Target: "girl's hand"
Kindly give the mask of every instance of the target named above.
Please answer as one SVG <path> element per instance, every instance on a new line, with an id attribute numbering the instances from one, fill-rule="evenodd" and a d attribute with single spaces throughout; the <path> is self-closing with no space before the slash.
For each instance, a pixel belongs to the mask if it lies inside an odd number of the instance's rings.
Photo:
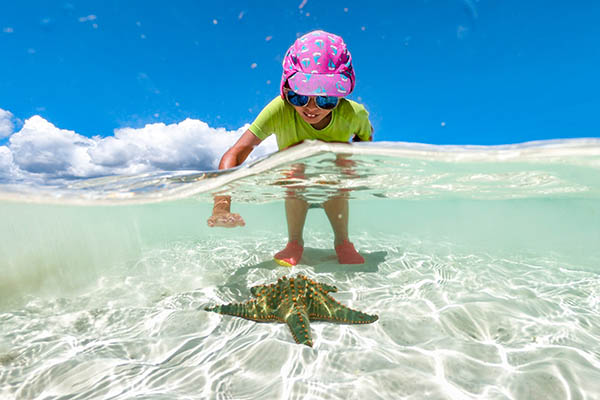
<path id="1" fill-rule="evenodd" d="M 221 213 L 215 214 L 208 218 L 207 223 L 209 227 L 220 227 L 231 228 L 239 226 L 245 226 L 245 222 L 239 214 L 235 213 Z"/>

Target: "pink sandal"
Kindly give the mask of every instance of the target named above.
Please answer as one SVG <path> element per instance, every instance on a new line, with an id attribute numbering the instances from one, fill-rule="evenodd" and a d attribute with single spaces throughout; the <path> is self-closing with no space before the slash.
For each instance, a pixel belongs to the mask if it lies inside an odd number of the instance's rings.
<path id="1" fill-rule="evenodd" d="M 281 251 L 274 255 L 275 262 L 282 266 L 288 267 L 292 267 L 298 264 L 301 258 L 303 251 L 303 246 L 300 246 L 297 241 L 292 241 L 287 243 L 286 247 Z"/>
<path id="2" fill-rule="evenodd" d="M 345 240 L 339 245 L 334 247 L 337 254 L 339 264 L 364 264 L 365 260 L 356 250 L 353 244 L 347 240 Z"/>

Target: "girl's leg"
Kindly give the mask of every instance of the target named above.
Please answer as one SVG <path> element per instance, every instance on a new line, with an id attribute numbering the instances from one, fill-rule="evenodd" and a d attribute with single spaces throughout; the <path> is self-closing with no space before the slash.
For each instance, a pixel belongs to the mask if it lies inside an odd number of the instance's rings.
<path id="1" fill-rule="evenodd" d="M 300 246 L 304 246 L 303 235 L 303 231 L 308 209 L 308 205 L 307 201 L 295 196 L 288 196 L 285 200 L 285 207 L 288 230 L 288 241 L 291 242 L 296 241 Z"/>
<path id="2" fill-rule="evenodd" d="M 286 217 L 288 228 L 288 243 L 284 249 L 274 255 L 274 260 L 279 264 L 283 266 L 290 267 L 297 265 L 302 256 L 304 243 L 303 238 L 303 230 L 308 208 L 308 203 L 304 200 L 294 196 L 288 196 L 285 200 Z"/>
<path id="3" fill-rule="evenodd" d="M 362 264 L 366 261 L 356 250 L 353 244 L 349 241 L 348 234 L 349 206 L 347 193 L 341 193 L 340 195 L 333 197 L 326 201 L 323 205 L 334 232 L 334 244 L 339 263 L 342 264 Z"/>
<path id="4" fill-rule="evenodd" d="M 285 248 L 281 251 L 274 255 L 275 261 L 281 265 L 290 267 L 296 265 L 300 261 L 303 251 L 304 242 L 303 239 L 303 231 L 308 209 L 308 204 L 299 193 L 305 188 L 296 186 L 288 188 L 285 200 L 285 207 L 288 232 L 288 242 Z M 300 163 L 292 165 L 292 169 L 286 178 L 295 178 L 304 179 L 304 164 Z"/>
<path id="5" fill-rule="evenodd" d="M 348 240 L 348 231 L 349 209 L 348 200 L 346 196 L 342 195 L 331 198 L 324 203 L 323 204 L 324 209 L 332 227 L 334 234 L 334 245 L 337 246 Z"/>

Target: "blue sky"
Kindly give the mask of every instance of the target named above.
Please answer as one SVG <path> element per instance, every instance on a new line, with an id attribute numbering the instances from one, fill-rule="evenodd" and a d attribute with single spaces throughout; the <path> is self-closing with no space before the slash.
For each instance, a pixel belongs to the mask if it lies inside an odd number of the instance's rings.
<path id="1" fill-rule="evenodd" d="M 357 1 L 174 1 L 128 0 L 45 1 L 19 0 L 0 4 L 0 109 L 11 113 L 15 132 L 34 114 L 62 129 L 71 130 L 83 136 L 110 136 L 119 128 L 141 128 L 150 123 L 174 124 L 189 118 L 203 121 L 211 127 L 234 131 L 253 120 L 263 106 L 278 93 L 282 55 L 298 35 L 318 28 L 342 35 L 352 52 L 358 83 L 351 98 L 363 102 L 371 114 L 376 140 L 448 144 L 502 144 L 544 139 L 600 136 L 598 130 L 600 45 L 600 3 L 596 1 L 556 2 L 552 1 L 418 0 L 361 2 Z"/>

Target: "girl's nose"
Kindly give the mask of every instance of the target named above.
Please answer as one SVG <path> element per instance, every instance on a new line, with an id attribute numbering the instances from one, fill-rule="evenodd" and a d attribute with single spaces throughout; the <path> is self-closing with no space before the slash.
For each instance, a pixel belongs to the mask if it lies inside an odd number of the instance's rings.
<path id="1" fill-rule="evenodd" d="M 306 106 L 307 109 L 311 110 L 315 110 L 318 108 L 316 104 L 316 101 L 314 97 L 309 97 L 309 101 Z"/>

